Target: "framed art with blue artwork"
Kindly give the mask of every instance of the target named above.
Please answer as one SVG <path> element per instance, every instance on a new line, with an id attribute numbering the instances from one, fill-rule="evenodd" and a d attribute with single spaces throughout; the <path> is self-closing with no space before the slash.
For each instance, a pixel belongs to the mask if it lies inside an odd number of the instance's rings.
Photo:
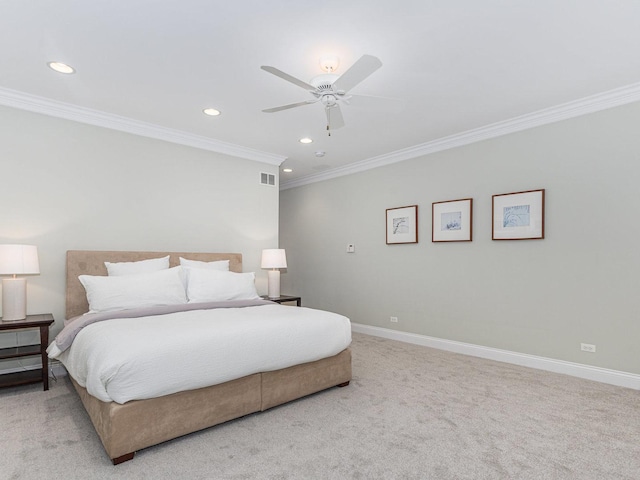
<path id="1" fill-rule="evenodd" d="M 386 244 L 397 244 L 418 243 L 418 205 L 412 205 L 409 206 L 386 209 Z"/>
<path id="2" fill-rule="evenodd" d="M 544 239 L 545 231 L 544 227 L 545 205 L 545 189 L 541 189 L 505 194 L 493 195 L 492 204 L 492 240 L 500 240 Z"/>
<path id="3" fill-rule="evenodd" d="M 436 202 L 432 202 L 432 242 L 451 242 L 472 241 L 472 198 L 455 200 Z"/>

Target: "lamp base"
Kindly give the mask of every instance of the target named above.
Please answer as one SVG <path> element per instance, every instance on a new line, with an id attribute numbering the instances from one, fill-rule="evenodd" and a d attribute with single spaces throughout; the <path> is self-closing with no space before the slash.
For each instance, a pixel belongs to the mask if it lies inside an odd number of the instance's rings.
<path id="1" fill-rule="evenodd" d="M 26 278 L 4 278 L 2 281 L 2 321 L 11 321 L 26 319 Z"/>
<path id="2" fill-rule="evenodd" d="M 280 297 L 280 270 L 268 270 L 268 298 L 276 298 Z"/>

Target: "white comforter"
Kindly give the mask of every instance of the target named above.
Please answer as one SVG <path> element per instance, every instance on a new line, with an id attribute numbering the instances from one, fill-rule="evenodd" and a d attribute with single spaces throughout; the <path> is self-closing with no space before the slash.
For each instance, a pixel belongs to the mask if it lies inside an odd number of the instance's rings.
<path id="1" fill-rule="evenodd" d="M 274 304 L 241 308 L 226 308 L 207 310 L 197 310 L 131 319 L 114 319 L 91 324 L 80 331 L 69 349 L 58 356 L 72 377 L 92 395 L 102 401 L 124 403 L 131 400 L 151 398 L 221 383 L 255 373 L 279 369 L 336 355 L 351 344 L 350 319 L 338 314 L 301 307 L 293 307 Z"/>

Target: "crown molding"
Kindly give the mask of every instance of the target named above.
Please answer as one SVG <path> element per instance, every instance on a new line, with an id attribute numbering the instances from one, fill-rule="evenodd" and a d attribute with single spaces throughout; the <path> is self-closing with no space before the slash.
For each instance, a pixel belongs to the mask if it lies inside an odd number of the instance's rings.
<path id="1" fill-rule="evenodd" d="M 124 117 L 36 96 L 13 90 L 0 87 L 0 105 L 6 106 L 37 113 L 132 134 L 196 148 L 278 166 L 286 160 L 285 156 L 264 152 L 234 144 L 221 141 Z"/>
<path id="2" fill-rule="evenodd" d="M 281 183 L 279 189 L 284 190 L 364 171 L 412 159 L 441 151 L 572 118 L 631 103 L 640 100 L 640 83 L 636 83 L 612 90 L 474 129 L 353 163 L 323 172 L 302 177 Z M 269 153 L 181 131 L 40 97 L 0 87 L 0 104 L 11 107 L 137 135 L 224 154 L 278 166 L 286 160 L 286 156 Z"/>
<path id="3" fill-rule="evenodd" d="M 560 121 L 639 101 L 640 97 L 640 82 L 630 85 L 527 114 L 421 144 L 349 164 L 319 173 L 301 177 L 280 183 L 280 190 L 284 190 L 369 170 L 375 168 L 408 160 L 457 147 Z"/>

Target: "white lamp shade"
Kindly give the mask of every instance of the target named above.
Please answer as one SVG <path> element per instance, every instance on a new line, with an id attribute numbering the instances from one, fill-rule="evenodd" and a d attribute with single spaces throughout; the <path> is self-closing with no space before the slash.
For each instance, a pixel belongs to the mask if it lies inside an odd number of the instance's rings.
<path id="1" fill-rule="evenodd" d="M 40 273 L 39 266 L 37 247 L 29 245 L 0 245 L 0 275 L 36 275 Z"/>
<path id="2" fill-rule="evenodd" d="M 262 253 L 261 269 L 269 268 L 273 269 L 278 268 L 286 268 L 287 266 L 285 250 L 283 249 L 264 249 Z"/>

